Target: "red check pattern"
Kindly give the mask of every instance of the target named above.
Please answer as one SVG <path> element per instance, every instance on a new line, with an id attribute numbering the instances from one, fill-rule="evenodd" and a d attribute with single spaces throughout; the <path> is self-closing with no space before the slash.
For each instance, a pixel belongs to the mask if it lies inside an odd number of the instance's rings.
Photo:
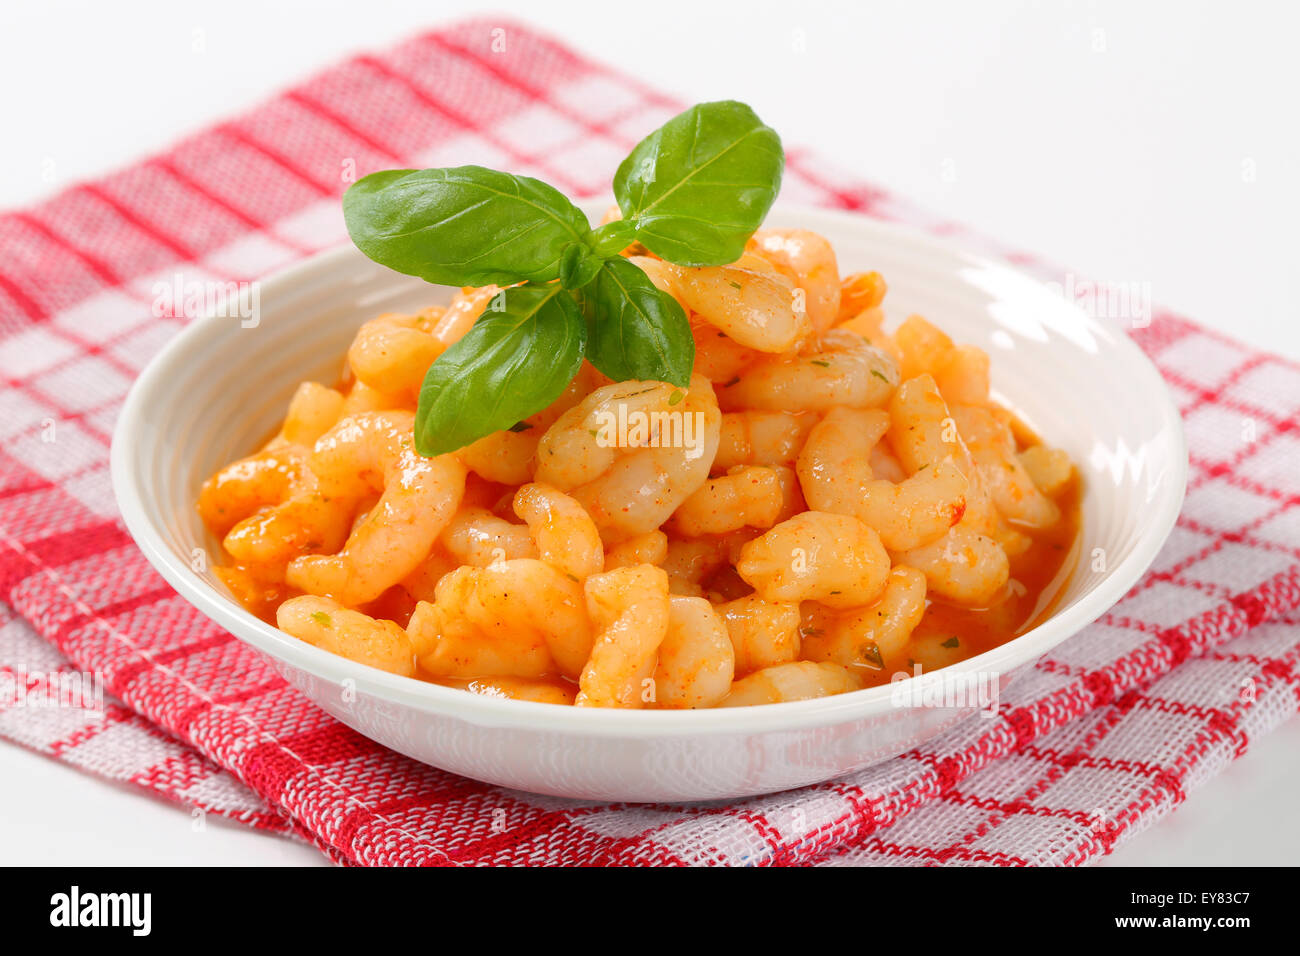
<path id="1" fill-rule="evenodd" d="M 1155 821 L 1300 706 L 1300 507 L 1300 368 L 1163 313 L 1133 335 L 1162 370 L 1185 415 L 1194 471 L 1184 513 L 1151 572 L 1100 621 L 1056 650 L 1012 686 L 995 718 L 971 720 L 915 751 L 843 780 L 724 806 L 590 805 L 501 790 L 416 764 L 350 732 L 285 684 L 258 656 L 191 609 L 152 571 L 118 522 L 109 481 L 107 444 L 130 380 L 187 318 L 153 309 L 156 282 L 249 279 L 345 238 L 337 199 L 350 179 L 381 167 L 481 163 L 539 176 L 579 196 L 604 191 L 619 158 L 680 105 L 517 24 L 473 20 L 334 67 L 237 120 L 214 127 L 120 173 L 68 189 L 37 207 L 0 216 L 0 594 L 0 734 L 63 761 L 255 827 L 302 835 L 336 861 L 355 864 L 1083 864 Z M 784 197 L 922 225 L 1050 279 L 1061 275 L 1032 257 L 992 245 L 795 151 L 789 155 Z M 106 697 L 40 706 L 74 671 L 101 681 Z"/>

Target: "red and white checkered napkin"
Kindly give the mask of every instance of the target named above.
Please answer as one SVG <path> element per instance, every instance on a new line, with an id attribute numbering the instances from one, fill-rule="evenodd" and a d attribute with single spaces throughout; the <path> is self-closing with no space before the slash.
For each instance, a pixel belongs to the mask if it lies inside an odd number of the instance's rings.
<path id="1" fill-rule="evenodd" d="M 253 825 L 310 838 L 336 861 L 355 863 L 1083 863 L 1144 828 L 1296 709 L 1300 696 L 1300 589 L 1300 369 L 1164 314 L 1134 335 L 1163 371 L 1185 415 L 1194 469 L 1184 514 L 1150 574 L 1096 625 L 1069 641 L 1013 685 L 995 718 L 971 720 L 922 748 L 845 780 L 729 805 L 585 805 L 505 791 L 416 764 L 350 732 L 289 687 L 258 656 L 190 608 L 150 569 L 117 520 L 109 482 L 107 444 L 128 383 L 185 318 L 153 315 L 156 282 L 247 279 L 344 238 L 338 199 L 349 178 L 383 167 L 478 163 L 534 174 L 578 195 L 603 191 L 620 157 L 680 105 L 517 25 L 475 20 L 331 69 L 241 119 L 201 133 L 168 153 L 0 219 L 0 592 L 8 607 L 0 633 L 0 734 L 81 767 Z M 1027 256 L 1010 254 L 793 152 L 782 195 L 930 227 L 1051 278 L 1051 270 Z M 102 706 L 70 677 L 82 670 L 100 678 L 110 695 Z M 42 706 L 54 688 L 65 706 Z"/>

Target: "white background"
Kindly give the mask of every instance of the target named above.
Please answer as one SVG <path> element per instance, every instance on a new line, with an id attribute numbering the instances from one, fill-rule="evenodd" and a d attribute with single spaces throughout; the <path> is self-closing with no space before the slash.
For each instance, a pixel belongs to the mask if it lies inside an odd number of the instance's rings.
<path id="1" fill-rule="evenodd" d="M 1300 358 L 1300 298 L 1292 287 L 1300 254 L 1300 126 L 1295 119 L 1300 66 L 1294 47 L 1300 17 L 1289 3 L 925 2 L 708 4 L 695 2 L 523 4 L 498 0 L 492 5 L 686 99 L 741 98 L 784 137 L 944 215 L 1100 280 L 1148 283 L 1155 301 L 1263 347 Z M 0 206 L 24 205 L 84 177 L 100 175 L 248 106 L 352 52 L 376 48 L 475 10 L 475 4 L 452 2 L 198 2 L 68 3 L 7 0 L 0 8 Z M 317 862 L 315 850 L 219 825 L 192 834 L 188 814 L 0 744 L 0 863 L 195 862 Z M 1294 720 L 1193 797 L 1178 813 L 1110 858 L 1115 863 L 1297 862 L 1300 834 L 1291 797 L 1300 787 L 1300 723 Z"/>

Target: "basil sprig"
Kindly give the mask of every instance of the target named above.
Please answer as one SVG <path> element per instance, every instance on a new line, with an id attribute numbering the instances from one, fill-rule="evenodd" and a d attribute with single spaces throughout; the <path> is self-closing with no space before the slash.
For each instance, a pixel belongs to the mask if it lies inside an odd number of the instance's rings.
<path id="1" fill-rule="evenodd" d="M 432 456 L 454 451 L 487 434 L 510 427 L 555 401 L 581 367 L 588 330 L 573 298 L 558 283 L 512 287 L 500 293 L 502 308 L 489 307 L 467 332 L 432 364 L 422 385 L 414 431 L 416 449 L 421 455 Z"/>
<path id="2" fill-rule="evenodd" d="M 635 224 L 637 239 L 654 253 L 671 262 L 691 266 L 725 265 L 739 258 L 751 233 L 762 223 L 779 190 L 785 160 L 778 135 L 741 102 L 700 103 L 672 119 L 642 141 L 621 164 L 614 179 L 614 190 L 624 219 Z"/>
<path id="3" fill-rule="evenodd" d="M 736 260 L 773 203 L 780 186 L 784 159 L 779 137 L 743 103 L 722 101 L 695 105 L 642 140 L 619 167 L 613 186 L 623 218 L 593 229 L 582 211 L 556 189 L 538 180 L 476 166 L 376 172 L 357 181 L 345 194 L 342 208 L 351 239 L 366 256 L 385 266 L 441 285 L 509 285 L 463 337 L 431 364 L 421 389 L 415 427 L 416 449 L 427 457 L 454 451 L 492 432 L 511 427 L 555 401 L 586 359 L 609 378 L 665 381 L 684 388 L 690 383 L 695 343 L 683 308 L 620 253 L 635 242 L 668 261 L 688 266 L 725 264 Z"/>

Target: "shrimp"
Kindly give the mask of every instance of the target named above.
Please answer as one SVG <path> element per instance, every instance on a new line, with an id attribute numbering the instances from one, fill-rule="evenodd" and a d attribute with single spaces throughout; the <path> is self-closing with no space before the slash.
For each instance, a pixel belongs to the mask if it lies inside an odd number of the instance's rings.
<path id="1" fill-rule="evenodd" d="M 831 327 L 838 317 L 841 303 L 841 284 L 836 257 L 831 244 L 819 234 L 802 229 L 758 229 L 747 243 L 747 250 L 765 259 L 804 293 L 804 309 L 815 334 L 821 334 Z"/>
<path id="2" fill-rule="evenodd" d="M 741 344 L 699 316 L 691 313 L 690 325 L 695 347 L 693 371 L 724 387 L 734 382 L 742 370 L 765 354 Z"/>
<path id="3" fill-rule="evenodd" d="M 798 661 L 766 668 L 735 682 L 730 693 L 719 705 L 725 707 L 759 705 L 812 699 L 860 689 L 858 681 L 842 666 L 827 662 L 817 663 L 806 661 Z"/>
<path id="4" fill-rule="evenodd" d="M 669 599 L 668 629 L 658 651 L 654 674 L 656 707 L 665 708 L 695 708 L 716 706 L 729 692 L 734 675 L 735 657 L 728 631 L 721 618 L 706 599 L 674 596 Z"/>
<path id="5" fill-rule="evenodd" d="M 428 369 L 448 345 L 433 335 L 429 316 L 385 313 L 363 324 L 358 331 L 347 353 L 348 362 L 358 381 L 378 390 L 403 394 L 411 398 L 417 397 Z"/>
<path id="6" fill-rule="evenodd" d="M 436 681 L 444 686 L 453 687 L 483 696 L 561 705 L 572 705 L 575 693 L 572 686 L 557 680 L 532 680 L 500 676 L 490 678 L 468 679 L 444 679 Z"/>
<path id="7" fill-rule="evenodd" d="M 445 527 L 439 542 L 458 564 L 485 567 L 504 560 L 538 557 L 538 550 L 526 525 L 515 524 L 498 517 L 487 509 L 473 507 L 459 509 Z"/>
<path id="8" fill-rule="evenodd" d="M 806 660 L 835 662 L 863 675 L 894 669 L 911 633 L 920 623 L 926 609 L 926 584 L 924 575 L 916 569 L 900 565 L 892 569 L 881 597 L 871 605 L 839 612 L 827 611 L 815 605 L 806 605 L 806 618 L 802 630 L 802 655 Z"/>
<path id="9" fill-rule="evenodd" d="M 721 416 L 709 381 L 695 375 L 686 394 L 667 383 L 631 381 L 598 388 L 557 420 L 540 441 L 535 479 L 569 494 L 589 513 L 607 545 L 655 530 L 706 480 L 717 446 Z"/>
<path id="10" fill-rule="evenodd" d="M 744 674 L 770 666 L 797 660 L 800 656 L 800 609 L 798 604 L 767 602 L 757 595 L 749 595 L 718 605 L 716 610 L 723 621 L 734 651 L 734 669 L 737 674 Z"/>
<path id="11" fill-rule="evenodd" d="M 536 680 L 557 675 L 577 679 L 592 649 L 592 635 L 585 608 L 582 586 L 538 559 L 514 559 L 479 568 L 463 566 L 444 576 L 437 584 L 435 601 L 419 603 L 407 627 L 416 643 L 421 669 L 436 678 L 516 677 Z"/>
<path id="12" fill-rule="evenodd" d="M 997 526 L 997 516 L 992 501 L 982 483 L 979 472 L 948 405 L 940 393 L 932 376 L 923 374 L 902 383 L 890 399 L 889 406 L 891 425 L 886 438 L 898 460 L 909 475 L 915 475 L 950 458 L 967 479 L 966 506 L 960 524 L 984 534 L 991 534 Z"/>
<path id="13" fill-rule="evenodd" d="M 287 414 L 276 440 L 311 448 L 317 439 L 336 423 L 341 415 L 345 399 L 341 393 L 318 383 L 308 381 L 300 384 L 291 400 Z"/>
<path id="14" fill-rule="evenodd" d="M 718 450 L 713 463 L 714 471 L 725 472 L 737 465 L 783 465 L 795 460 L 816 420 L 815 414 L 797 414 L 779 410 L 727 412 L 722 415 Z"/>
<path id="15" fill-rule="evenodd" d="M 938 389 L 949 403 L 978 405 L 987 403 L 989 399 L 990 381 L 989 357 L 983 350 L 971 345 L 956 345 L 937 362 L 933 373 Z"/>
<path id="16" fill-rule="evenodd" d="M 840 323 L 851 320 L 868 310 L 878 309 L 885 298 L 887 286 L 880 273 L 873 271 L 864 273 L 854 273 L 844 277 L 841 283 L 839 317 Z"/>
<path id="17" fill-rule="evenodd" d="M 467 471 L 457 458 L 448 455 L 427 459 L 415 452 L 412 434 L 413 415 L 396 411 L 360 415 L 340 422 L 317 442 L 311 460 L 312 470 L 319 476 L 321 492 L 328 497 L 360 497 L 370 492 L 383 490 L 378 503 L 349 537 L 342 551 L 334 555 L 310 555 L 296 558 L 289 564 L 286 581 L 307 593 L 331 596 L 351 606 L 371 600 L 415 570 L 456 511 L 464 491 Z"/>
<path id="18" fill-rule="evenodd" d="M 605 554 L 605 569 L 607 570 L 639 564 L 663 565 L 667 557 L 669 541 L 666 535 L 659 529 L 626 540 L 608 549 Z"/>
<path id="19" fill-rule="evenodd" d="M 309 461 L 309 452 L 300 445 L 285 442 L 225 467 L 205 483 L 199 494 L 199 514 L 209 529 L 222 537 L 225 550 L 240 563 L 281 568 L 300 554 L 339 549 L 347 535 L 351 514 L 346 502 L 333 500 L 323 493 Z"/>
<path id="20" fill-rule="evenodd" d="M 685 536 L 696 537 L 706 534 L 722 534 L 745 527 L 768 528 L 775 523 L 785 504 L 785 494 L 778 474 L 774 469 L 760 466 L 740 466 L 724 476 L 709 479 L 681 504 L 671 520 L 675 530 Z"/>
<path id="21" fill-rule="evenodd" d="M 734 385 L 722 390 L 720 401 L 727 411 L 743 409 L 793 412 L 826 411 L 838 406 L 854 408 L 878 407 L 886 402 L 898 381 L 898 371 L 891 358 L 854 333 L 832 328 L 811 346 L 795 355 L 766 356 L 747 368 Z"/>
<path id="22" fill-rule="evenodd" d="M 659 290 L 672 296 L 685 311 L 687 307 L 680 298 L 676 286 L 676 274 L 671 266 L 663 260 L 648 256 L 634 255 L 628 257 L 628 261 L 642 270 L 650 280 Z"/>
<path id="23" fill-rule="evenodd" d="M 664 558 L 659 562 L 669 577 L 671 594 L 683 596 L 703 596 L 702 582 L 711 574 L 729 563 L 726 542 L 718 538 L 703 537 L 691 539 L 673 539 L 667 541 Z"/>
<path id="24" fill-rule="evenodd" d="M 1046 529 L 1056 524 L 1061 517 L 1057 505 L 1039 489 L 1017 456 L 1015 441 L 1010 428 L 990 409 L 978 406 L 954 405 L 951 412 L 985 486 L 998 511 L 1007 518 L 1030 528 Z"/>
<path id="25" fill-rule="evenodd" d="M 1010 571 L 1007 553 L 995 540 L 959 524 L 937 541 L 896 555 L 897 562 L 916 568 L 924 573 L 930 592 L 956 604 L 971 607 L 987 607 L 993 604 L 1008 583 Z"/>
<path id="26" fill-rule="evenodd" d="M 542 560 L 574 579 L 579 581 L 602 571 L 604 564 L 604 548 L 597 528 L 583 507 L 571 497 L 546 484 L 533 483 L 522 486 L 514 497 L 513 506 L 516 514 L 527 524 Z"/>
<path id="27" fill-rule="evenodd" d="M 436 542 L 428 555 L 416 568 L 401 581 L 401 586 L 417 601 L 434 601 L 437 585 L 443 577 L 460 566 L 463 562 L 452 556 L 440 542 Z"/>
<path id="28" fill-rule="evenodd" d="M 968 481 L 950 458 L 939 462 L 935 467 L 922 470 L 897 484 L 873 477 L 870 461 L 871 451 L 890 426 L 889 414 L 879 409 L 861 410 L 836 408 L 813 428 L 798 460 L 797 469 L 804 493 L 814 510 L 853 515 L 877 531 L 885 547 L 891 551 L 908 550 L 938 539 L 963 517 Z"/>
<path id="29" fill-rule="evenodd" d="M 307 456 L 298 448 L 279 444 L 226 466 L 206 481 L 200 490 L 198 508 L 201 519 L 213 534 L 223 537 L 238 523 L 262 508 L 279 504 L 289 498 L 293 491 L 304 489 Z"/>
<path id="30" fill-rule="evenodd" d="M 1021 465 L 1039 490 L 1050 497 L 1054 497 L 1060 494 L 1068 484 L 1073 473 L 1073 466 L 1068 456 L 1064 451 L 1039 444 L 1035 444 L 1020 452 L 1018 456 Z"/>
<path id="31" fill-rule="evenodd" d="M 355 381 L 347 393 L 338 419 L 339 421 L 368 412 L 400 410 L 415 411 L 416 401 L 409 393 L 395 393 L 373 388 L 362 381 Z"/>
<path id="32" fill-rule="evenodd" d="M 575 706 L 637 708 L 646 703 L 647 691 L 654 687 L 653 676 L 657 666 L 657 651 L 667 635 L 670 617 L 670 602 L 667 576 L 663 570 L 649 565 L 638 565 L 593 575 L 584 584 L 588 614 L 596 633 L 590 656 L 581 674 Z"/>
<path id="33" fill-rule="evenodd" d="M 679 301 L 741 345 L 761 352 L 778 353 L 790 350 L 810 334 L 812 325 L 806 311 L 795 311 L 795 284 L 761 257 L 747 252 L 735 263 L 723 266 L 687 267 L 664 263 L 663 268 Z"/>
<path id="34" fill-rule="evenodd" d="M 905 380 L 928 374 L 932 375 L 941 362 L 955 346 L 952 339 L 944 332 L 920 316 L 915 314 L 907 317 L 894 332 L 892 339 L 901 356 L 900 368 L 901 376 Z"/>
<path id="35" fill-rule="evenodd" d="M 407 632 L 393 621 L 375 619 L 361 612 L 349 609 L 327 597 L 304 595 L 288 599 L 279 605 L 276 616 L 277 626 L 287 633 L 305 642 L 360 663 L 403 676 L 413 676 L 415 672 L 415 649 Z"/>
<path id="36" fill-rule="evenodd" d="M 808 509 L 808 504 L 803 493 L 801 483 L 794 468 L 784 465 L 779 465 L 772 468 L 775 473 L 782 492 L 782 505 L 774 523 L 780 523 Z"/>
<path id="37" fill-rule="evenodd" d="M 792 517 L 742 547 L 736 570 L 766 600 L 777 603 L 815 600 L 832 607 L 843 608 L 865 605 L 875 600 L 883 590 L 890 567 L 890 560 L 876 532 L 855 517 L 809 511 Z"/>

